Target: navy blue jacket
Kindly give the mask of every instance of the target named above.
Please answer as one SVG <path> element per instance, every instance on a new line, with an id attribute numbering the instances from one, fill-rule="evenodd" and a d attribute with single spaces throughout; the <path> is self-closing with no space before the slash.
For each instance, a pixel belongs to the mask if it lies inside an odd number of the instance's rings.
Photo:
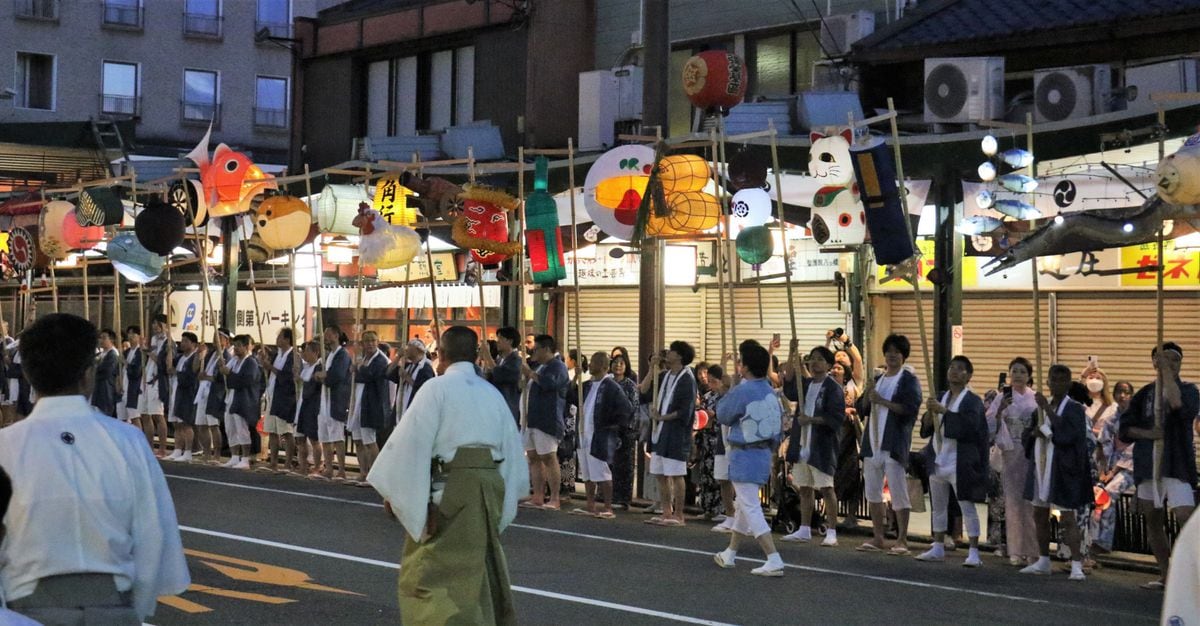
<path id="1" fill-rule="evenodd" d="M 314 379 L 304 382 L 301 392 L 301 399 L 298 412 L 295 419 L 295 424 L 299 433 L 307 438 L 315 440 L 319 438 L 318 421 L 322 384 Z M 322 364 L 318 362 L 313 370 L 313 374 L 322 371 Z"/>
<path id="2" fill-rule="evenodd" d="M 116 391 L 117 379 L 119 375 L 119 361 L 117 351 L 109 349 L 97 364 L 95 369 L 94 386 L 91 398 L 91 404 L 104 414 L 112 417 L 116 417 L 116 412 L 118 397 Z"/>
<path id="3" fill-rule="evenodd" d="M 1052 432 L 1051 440 L 1054 445 L 1054 453 L 1051 465 L 1049 504 L 1072 509 L 1080 507 L 1094 500 L 1091 477 L 1091 461 L 1087 448 L 1087 418 L 1083 405 L 1073 400 L 1068 400 L 1061 416 L 1047 414 Z M 1021 435 L 1026 456 L 1029 460 L 1026 478 L 1025 499 L 1036 500 L 1036 470 L 1035 449 L 1037 421 L 1035 419 Z"/>
<path id="4" fill-rule="evenodd" d="M 989 471 L 988 458 L 989 454 L 988 431 L 983 402 L 975 393 L 967 391 L 956 410 L 948 412 L 942 417 L 942 433 L 944 439 L 953 439 L 957 442 L 956 451 L 956 479 L 955 490 L 958 501 L 985 502 L 987 498 Z M 931 474 L 935 468 L 936 454 L 931 440 L 922 451 L 928 469 Z M 932 438 L 934 434 L 933 425 L 921 427 L 921 437 Z"/>
<path id="5" fill-rule="evenodd" d="M 1200 392 L 1195 384 L 1178 381 L 1182 404 L 1179 409 L 1174 410 L 1164 407 L 1163 424 L 1163 451 L 1161 476 L 1174 478 L 1194 487 L 1197 481 L 1197 471 L 1193 446 L 1193 423 L 1200 411 Z M 1154 424 L 1155 385 L 1150 383 L 1137 392 L 1132 399 L 1128 410 L 1120 416 L 1119 431 L 1122 441 L 1133 443 L 1134 471 L 1135 482 L 1153 479 L 1153 441 L 1134 438 L 1128 435 L 1128 429 L 1132 427 L 1151 429 Z"/>
<path id="6" fill-rule="evenodd" d="M 681 372 L 666 410 L 663 414 L 676 413 L 678 417 L 672 420 L 663 421 L 657 442 L 652 442 L 652 451 L 663 458 L 686 462 L 690 457 L 697 399 L 697 382 L 686 365 Z M 665 389 L 665 380 L 669 371 L 664 371 L 659 373 L 659 386 L 660 392 Z M 653 402 L 652 391 L 642 395 L 642 402 L 647 403 Z M 651 433 L 656 425 L 651 423 Z"/>
<path id="7" fill-rule="evenodd" d="M 922 402 L 922 395 L 920 381 L 910 370 L 904 368 L 900 375 L 900 379 L 890 402 L 901 404 L 906 410 L 901 414 L 889 411 L 880 447 L 902 466 L 907 466 L 913 430 Z M 874 425 L 870 423 L 871 404 L 865 394 L 858 401 L 857 412 L 866 420 L 861 445 L 861 458 L 871 458 L 875 452 L 871 449 L 870 432 Z M 877 384 L 881 376 L 877 376 L 874 380 Z"/>
<path id="8" fill-rule="evenodd" d="M 168 352 L 174 357 L 178 357 L 178 352 L 175 348 L 173 340 L 168 336 L 155 354 L 155 358 L 158 372 L 156 380 L 160 398 L 166 407 L 170 399 L 170 380 L 167 374 L 168 366 Z"/>
<path id="9" fill-rule="evenodd" d="M 235 372 L 231 370 L 226 379 L 227 392 L 235 394 L 229 412 L 241 416 L 249 425 L 252 431 L 256 427 L 260 416 L 261 380 L 261 369 L 256 359 L 248 355 L 244 360 L 239 371 Z"/>
<path id="10" fill-rule="evenodd" d="M 343 423 L 347 421 L 351 402 L 351 359 L 348 352 L 342 347 L 334 357 L 328 370 L 324 384 L 328 389 L 330 400 L 330 414 L 333 419 Z"/>
<path id="11" fill-rule="evenodd" d="M 599 381 L 600 387 L 598 391 L 593 409 L 593 435 L 588 454 L 607 463 L 612 463 L 620 446 L 622 435 L 629 427 L 634 417 L 634 407 L 619 384 L 611 378 L 604 377 Z M 584 383 L 583 392 L 586 405 L 586 398 L 597 381 L 589 380 Z M 580 437 L 584 433 L 580 427 Z"/>
<path id="12" fill-rule="evenodd" d="M 181 367 L 180 362 L 184 358 L 184 354 L 178 354 L 176 360 L 176 376 L 175 395 L 172 399 L 174 410 L 174 415 L 183 422 L 190 425 L 195 425 L 196 407 L 195 402 L 199 384 L 197 366 L 200 357 L 198 352 L 194 352 L 187 362 Z"/>
<path id="13" fill-rule="evenodd" d="M 807 464 L 823 473 L 833 477 L 837 467 L 838 436 L 845 420 L 845 396 L 843 388 L 831 376 L 826 376 L 817 392 L 814 416 L 820 420 L 811 424 L 810 448 Z M 801 425 L 794 421 L 789 436 L 789 446 L 785 458 L 790 462 L 798 462 L 800 458 Z M 812 379 L 802 379 L 802 384 L 807 391 Z M 798 405 L 797 412 L 803 412 L 804 407 Z M 794 385 L 784 385 L 794 390 Z"/>
<path id="14" fill-rule="evenodd" d="M 412 373 L 412 389 L 409 400 L 410 404 L 425 382 L 435 377 L 436 375 L 431 363 L 427 361 L 418 369 Z M 386 379 L 400 386 L 400 376 L 399 372 L 401 368 L 406 368 L 414 364 L 401 361 L 387 366 L 386 373 Z M 398 410 L 402 402 L 402 396 L 398 395 L 396 409 Z M 402 387 L 397 394 L 403 394 L 405 390 Z M 397 422 L 401 416 L 395 416 Z"/>
<path id="15" fill-rule="evenodd" d="M 226 410 L 225 402 L 226 392 L 225 378 L 221 373 L 218 366 L 213 369 L 213 379 L 211 383 L 205 409 L 206 414 L 222 420 Z M 202 372 L 207 372 L 208 366 L 213 359 L 218 359 L 222 362 L 228 361 L 229 356 L 223 351 L 213 349 L 208 351 Z"/>
<path id="16" fill-rule="evenodd" d="M 130 409 L 136 409 L 140 398 L 143 367 L 142 355 L 139 349 L 133 348 L 125 356 L 126 361 L 125 368 L 125 386 L 124 391 L 126 407 Z M 132 357 L 128 356 L 131 352 Z"/>
<path id="17" fill-rule="evenodd" d="M 514 351 L 500 360 L 488 375 L 488 380 L 500 391 L 511 411 L 515 420 L 520 421 L 520 401 L 521 393 L 520 386 L 521 378 L 520 355 Z"/>
<path id="18" fill-rule="evenodd" d="M 541 371 L 536 381 L 530 381 L 528 385 L 528 401 L 527 426 L 541 431 L 558 439 L 563 437 L 565 427 L 564 414 L 566 403 L 566 394 L 570 380 L 565 364 L 560 359 L 551 359 L 541 367 Z"/>
<path id="19" fill-rule="evenodd" d="M 365 357 L 364 363 L 357 368 L 355 376 L 355 384 L 364 384 L 360 408 L 360 426 L 377 430 L 384 430 L 392 425 L 392 415 L 387 376 L 389 363 L 386 356 L 377 351 L 376 353 Z"/>
<path id="20" fill-rule="evenodd" d="M 275 371 L 275 381 L 272 390 L 271 403 L 268 414 L 289 422 L 294 419 L 296 407 L 296 379 L 293 369 L 298 358 L 296 349 L 292 348 L 288 355 L 281 371 Z M 270 370 L 274 370 L 273 358 L 269 364 Z M 268 371 L 268 380 L 272 371 Z"/>

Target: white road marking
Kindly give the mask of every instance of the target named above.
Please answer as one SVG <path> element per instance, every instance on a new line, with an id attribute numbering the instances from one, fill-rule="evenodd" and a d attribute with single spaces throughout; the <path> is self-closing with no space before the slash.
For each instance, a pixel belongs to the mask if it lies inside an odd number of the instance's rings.
<path id="1" fill-rule="evenodd" d="M 789 569 L 856 578 L 933 590 L 957 592 L 984 597 L 1013 600 L 1042 605 L 1055 603 L 1050 600 L 963 588 L 924 582 L 810 566 L 786 564 Z M 632 546 L 700 555 L 710 557 L 713 552 L 688 548 L 543 527 L 513 523 L 510 527 L 522 529 L 576 537 Z M 185 480 L 235 488 L 289 495 L 377 508 L 382 508 L 382 504 L 358 500 L 283 490 L 169 474 L 165 474 L 167 478 Z M 1146 616 L 1082 605 L 1064 605 L 1057 603 L 1061 606 L 1070 606 L 1090 611 L 1141 618 Z M 738 556 L 736 560 L 761 564 L 764 560 Z M 552 593 L 527 590 L 531 593 Z M 286 544 L 277 544 L 281 547 L 291 547 Z"/>
<path id="2" fill-rule="evenodd" d="M 513 585 L 512 591 L 559 600 L 631 613 L 683 623 L 711 626 L 734 626 L 728 623 L 714 621 L 584 597 Z M 187 532 L 237 541 L 330 558 L 395 570 L 400 570 L 399 565 L 395 563 L 279 542 L 181 525 L 179 530 Z"/>

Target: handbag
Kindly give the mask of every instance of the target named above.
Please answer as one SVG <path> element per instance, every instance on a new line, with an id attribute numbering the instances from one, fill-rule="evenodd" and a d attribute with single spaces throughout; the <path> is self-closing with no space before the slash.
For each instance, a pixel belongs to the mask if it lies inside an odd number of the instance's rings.
<path id="1" fill-rule="evenodd" d="M 1003 453 L 1014 448 L 1014 444 L 1006 423 L 1001 415 L 997 415 L 998 426 L 991 446 L 989 450 L 989 465 L 992 470 L 996 472 L 1003 472 L 1004 464 Z"/>

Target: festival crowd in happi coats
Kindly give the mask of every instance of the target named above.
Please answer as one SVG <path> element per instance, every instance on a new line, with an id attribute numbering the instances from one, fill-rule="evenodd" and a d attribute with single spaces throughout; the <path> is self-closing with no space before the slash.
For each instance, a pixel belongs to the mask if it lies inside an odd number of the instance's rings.
<path id="1" fill-rule="evenodd" d="M 859 348 L 839 328 L 805 353 L 795 340 L 782 360 L 778 335 L 765 344 L 748 339 L 718 363 L 697 363 L 693 346 L 677 340 L 649 360 L 651 370 L 639 379 L 625 347 L 589 354 L 561 353 L 555 338 L 503 327 L 479 347 L 470 367 L 499 392 L 521 436 L 531 486 L 519 506 L 613 520 L 618 511 L 635 511 L 634 479 L 644 465 L 653 501 L 644 522 L 670 529 L 701 518 L 729 537 L 728 547 L 713 556 L 717 566 L 733 569 L 741 540 L 752 537 L 768 558 L 753 574 L 779 577 L 786 571 L 771 530 L 788 529 L 778 540 L 835 547 L 841 533 L 857 528 L 860 505 L 865 497 L 872 533 L 856 550 L 942 563 L 966 536 L 965 568 L 983 567 L 982 542 L 994 547 L 995 560 L 1031 575 L 1052 575 L 1051 542 L 1069 565 L 1069 580 L 1084 581 L 1097 555 L 1113 550 L 1116 502 L 1123 494 L 1135 494 L 1162 577 L 1146 587 L 1162 588 L 1170 555 L 1164 522 L 1168 510 L 1182 526 L 1193 509 L 1197 478 L 1193 440 L 1200 404 L 1196 385 L 1178 378 L 1184 350 L 1170 341 L 1148 351 L 1157 381 L 1138 389 L 1127 381 L 1112 381 L 1093 363 L 1077 372 L 1060 363 L 1038 373 L 1026 358 L 1014 356 L 1001 388 L 972 387 L 974 369 L 969 356 L 954 356 L 946 372 L 947 388 L 925 398 L 921 379 L 907 363 L 910 340 L 895 333 L 882 340 L 883 367 L 867 372 Z M 90 402 L 97 411 L 138 428 L 162 461 L 262 470 L 366 487 L 373 462 L 428 382 L 446 374 L 433 334 L 390 347 L 368 330 L 353 344 L 337 326 L 324 327 L 321 339 L 296 346 L 292 330 L 281 330 L 270 347 L 221 329 L 211 345 L 189 332 L 172 342 L 165 317 L 158 314 L 145 335 L 138 326 L 101 331 Z M 3 425 L 14 424 L 35 409 L 36 395 L 22 375 L 19 341 L 5 337 Z M 910 510 L 929 493 L 932 545 L 921 552 L 909 542 Z M 920 451 L 911 451 L 914 432 L 929 442 Z M 347 465 L 348 446 L 356 458 L 356 476 Z M 1046 394 L 1038 392 L 1037 376 L 1044 376 Z"/>

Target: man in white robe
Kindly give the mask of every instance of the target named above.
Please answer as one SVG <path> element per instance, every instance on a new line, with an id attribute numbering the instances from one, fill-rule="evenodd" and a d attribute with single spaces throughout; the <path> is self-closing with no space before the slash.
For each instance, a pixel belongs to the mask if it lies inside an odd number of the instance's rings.
<path id="1" fill-rule="evenodd" d="M 444 375 L 429 380 L 414 398 L 378 457 L 367 478 L 408 533 L 399 582 L 401 618 L 407 623 L 516 623 L 506 562 L 498 536 L 516 516 L 518 498 L 529 491 L 528 469 L 520 436 L 504 398 L 490 383 L 476 375 L 474 367 L 478 342 L 476 332 L 464 327 L 452 327 L 442 335 L 440 358 L 447 367 Z"/>

